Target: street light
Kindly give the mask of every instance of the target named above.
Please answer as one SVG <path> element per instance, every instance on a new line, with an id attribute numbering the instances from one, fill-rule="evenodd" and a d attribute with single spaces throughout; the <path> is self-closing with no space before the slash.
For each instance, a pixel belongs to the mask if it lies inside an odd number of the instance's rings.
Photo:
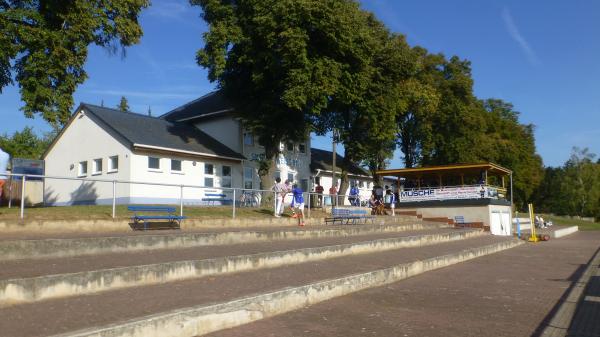
<path id="1" fill-rule="evenodd" d="M 336 186 L 336 172 L 335 174 L 336 166 L 336 146 L 337 142 L 339 142 L 340 138 L 340 134 L 338 129 L 337 128 L 333 128 L 332 133 L 332 145 L 333 149 L 332 158 L 332 187 Z M 333 200 L 333 196 L 331 196 L 332 200 L 332 206 L 337 204 L 337 192 L 335 197 L 336 199 L 334 204 Z"/>

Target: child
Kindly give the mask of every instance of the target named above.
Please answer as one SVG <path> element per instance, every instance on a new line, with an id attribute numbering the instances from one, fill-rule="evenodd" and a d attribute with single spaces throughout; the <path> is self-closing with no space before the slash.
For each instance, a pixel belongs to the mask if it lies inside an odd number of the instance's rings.
<path id="1" fill-rule="evenodd" d="M 391 206 L 389 206 L 391 210 L 392 216 L 395 216 L 395 204 L 396 200 L 395 195 L 389 188 L 386 193 L 386 198 L 390 205 Z"/>
<path id="2" fill-rule="evenodd" d="M 304 203 L 303 192 L 301 188 L 299 188 L 297 184 L 294 184 L 292 190 L 293 198 L 292 202 L 293 206 L 293 217 L 297 217 L 298 219 L 298 225 L 300 226 L 304 226 Z M 299 210 L 299 214 L 296 213 L 294 209 L 298 209 Z"/>

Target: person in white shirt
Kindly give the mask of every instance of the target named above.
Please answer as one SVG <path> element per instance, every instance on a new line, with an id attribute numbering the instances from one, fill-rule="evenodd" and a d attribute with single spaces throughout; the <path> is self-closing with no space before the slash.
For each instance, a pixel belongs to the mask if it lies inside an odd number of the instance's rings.
<path id="1" fill-rule="evenodd" d="M 3 190 L 4 186 L 6 182 L 7 176 L 2 174 L 6 172 L 7 172 L 10 156 L 5 152 L 1 149 L 0 150 L 0 201 L 2 200 Z"/>
<path id="2" fill-rule="evenodd" d="M 270 189 L 275 192 L 275 203 L 274 216 L 276 217 L 280 217 L 283 211 L 283 199 L 288 192 L 288 188 L 285 184 L 281 183 L 281 180 L 278 176 L 275 181 L 276 181 L 276 184 Z"/>

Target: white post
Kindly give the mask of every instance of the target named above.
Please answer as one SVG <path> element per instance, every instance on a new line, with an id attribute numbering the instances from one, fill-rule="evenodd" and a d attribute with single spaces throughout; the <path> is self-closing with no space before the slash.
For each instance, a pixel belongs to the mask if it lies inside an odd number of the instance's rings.
<path id="1" fill-rule="evenodd" d="M 13 187 L 12 189 L 13 181 L 13 177 L 11 174 L 9 182 L 9 189 L 8 204 L 8 208 L 11 208 L 12 204 L 12 193 Z"/>
<path id="2" fill-rule="evenodd" d="M 21 198 L 21 203 L 20 218 L 23 219 L 24 217 L 25 198 L 26 177 L 26 176 L 23 175 L 22 178 Z"/>
<path id="3" fill-rule="evenodd" d="M 180 216 L 183 216 L 183 190 L 184 186 L 182 184 L 180 187 Z"/>
<path id="4" fill-rule="evenodd" d="M 233 189 L 233 193 L 232 208 L 232 216 L 235 220 L 236 214 L 236 204 L 235 206 L 236 200 L 236 191 L 237 190 Z"/>
<path id="5" fill-rule="evenodd" d="M 112 218 L 114 219 L 116 216 L 116 180 L 113 180 L 113 184 L 112 189 L 113 187 L 112 204 Z"/>
<path id="6" fill-rule="evenodd" d="M 311 197 L 310 192 L 307 193 L 308 199 L 308 208 L 307 217 L 310 218 L 311 204 L 310 206 L 311 202 Z"/>

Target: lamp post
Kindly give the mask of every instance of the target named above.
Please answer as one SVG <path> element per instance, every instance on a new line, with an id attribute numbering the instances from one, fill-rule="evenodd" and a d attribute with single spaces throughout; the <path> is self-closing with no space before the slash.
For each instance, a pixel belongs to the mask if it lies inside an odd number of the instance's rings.
<path id="1" fill-rule="evenodd" d="M 333 128 L 332 133 L 332 187 L 336 186 L 336 172 L 335 174 L 336 166 L 336 149 L 337 141 L 338 143 L 340 137 L 339 133 L 339 129 Z M 332 201 L 332 206 L 337 204 L 337 192 L 336 194 L 335 199 L 335 203 L 333 200 L 334 196 L 330 196 L 330 197 Z M 336 190 L 337 191 L 337 187 Z"/>

